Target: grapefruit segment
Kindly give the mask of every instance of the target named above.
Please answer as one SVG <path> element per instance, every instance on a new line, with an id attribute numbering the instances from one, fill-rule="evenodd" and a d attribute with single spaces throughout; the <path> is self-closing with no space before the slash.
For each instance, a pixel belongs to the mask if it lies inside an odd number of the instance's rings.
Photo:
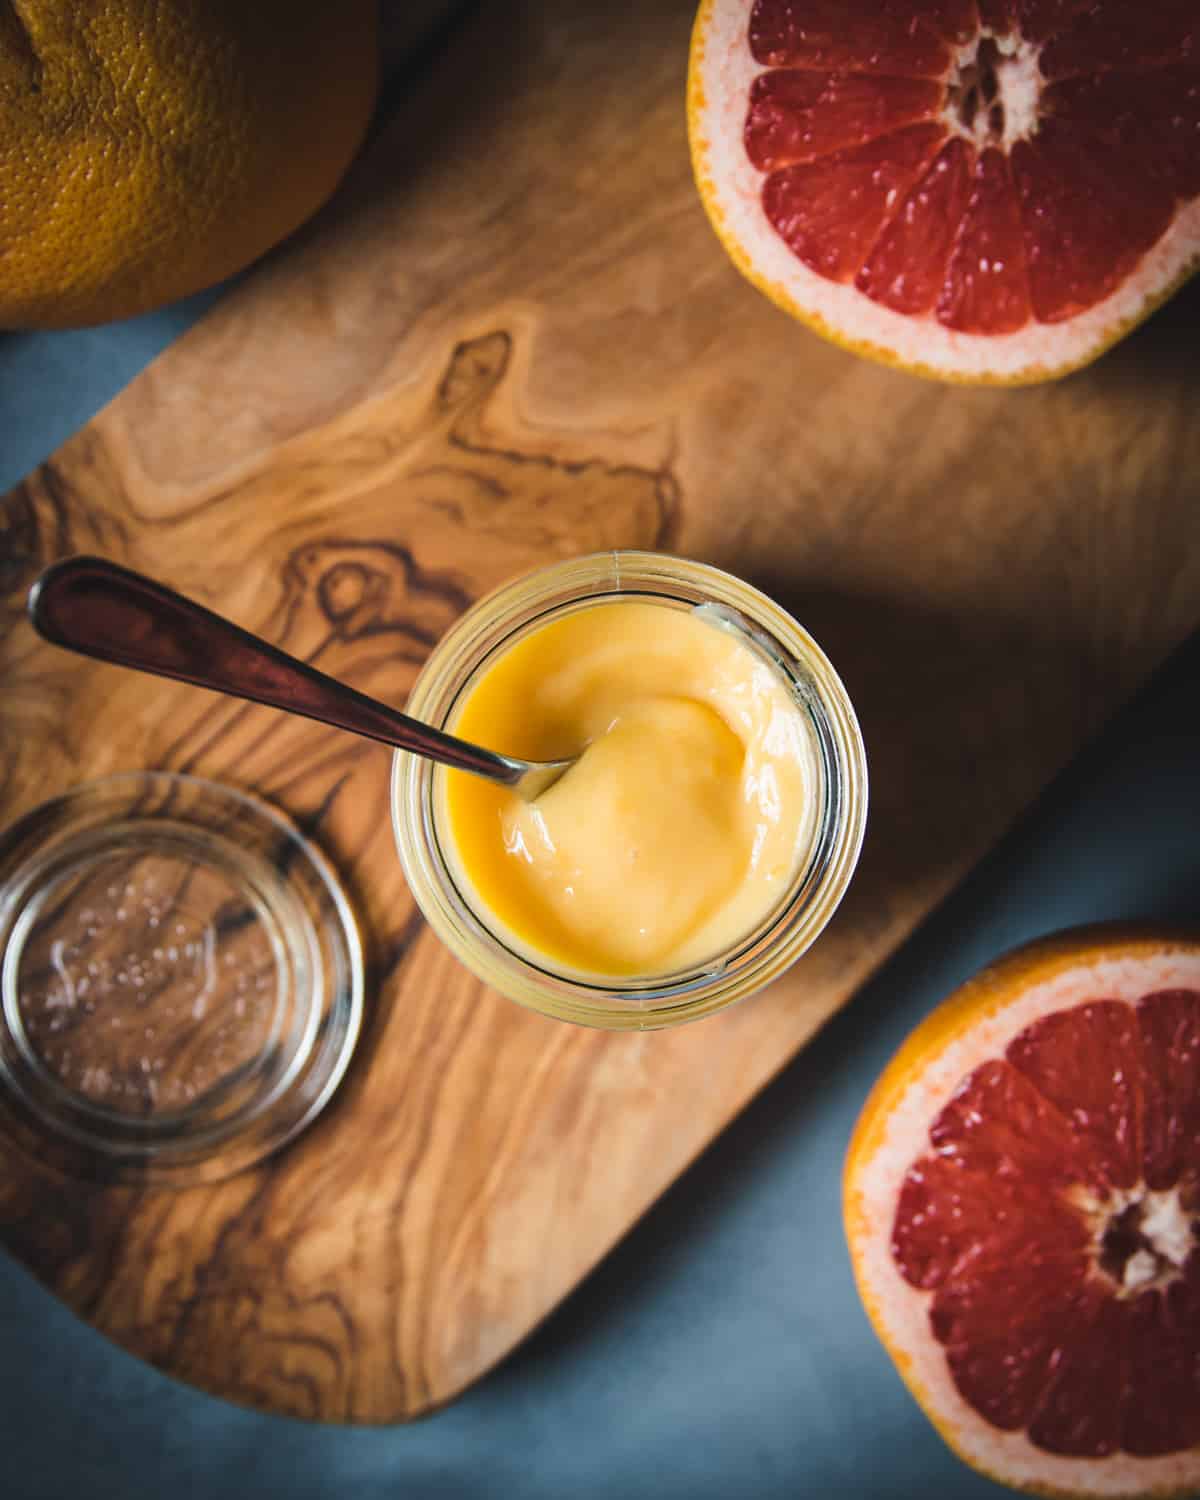
<path id="1" fill-rule="evenodd" d="M 968 204 L 974 151 L 961 137 L 949 140 L 907 195 L 898 211 L 888 220 L 855 279 L 856 286 L 875 301 L 903 313 L 925 313 L 935 306 L 942 291 L 954 240 Z"/>
<path id="2" fill-rule="evenodd" d="M 1006 8 L 1009 27 L 1018 31 L 1026 40 L 1036 43 L 1043 43 L 1069 29 L 1075 21 L 1093 7 L 1095 0 L 1016 0 L 1016 4 Z"/>
<path id="3" fill-rule="evenodd" d="M 1111 157 L 1098 162 L 1074 135 L 1052 118 L 1044 123 L 1036 143 L 1019 141 L 1012 150 L 1012 170 L 1019 198 L 1034 315 L 1043 323 L 1061 322 L 1095 306 L 1126 282 L 1147 250 L 1161 238 L 1174 215 L 1174 195 L 1150 173 L 1129 172 L 1118 177 L 1110 172 Z"/>
<path id="4" fill-rule="evenodd" d="M 1023 382 L 1049 378 L 1086 363 L 1135 326 L 1200 263 L 1200 10 L 1189 0 L 702 0 L 693 35 L 688 88 L 689 133 L 696 179 L 712 224 L 739 268 L 777 303 L 830 338 L 863 353 L 947 380 Z"/>
<path id="5" fill-rule="evenodd" d="M 1119 1450 L 1122 1401 L 1127 1379 L 1127 1326 L 1120 1306 L 1086 1284 L 1081 1289 L 1077 1319 L 1072 1326 L 1063 1326 L 1056 1336 L 1056 1361 L 1048 1372 L 1048 1380 L 1027 1429 L 1030 1439 L 1040 1450 L 1059 1455 L 1103 1459 Z"/>
<path id="6" fill-rule="evenodd" d="M 1144 1126 L 1143 1166 L 1148 1187 L 1159 1191 L 1182 1181 L 1189 1184 L 1186 1168 L 1200 1161 L 1200 1014 L 1189 991 L 1172 991 L 1153 996 L 1139 1010 L 1138 1017 L 1143 1060 Z M 1188 1206 L 1200 1213 L 1200 1198 L 1190 1198 Z M 1190 1183 L 1200 1192 L 1200 1176 L 1193 1176 Z"/>
<path id="7" fill-rule="evenodd" d="M 924 25 L 943 41 L 957 47 L 969 41 L 976 33 L 979 23 L 978 11 L 974 0 L 931 0 L 917 11 L 909 4 L 899 7 L 899 13 L 910 26 L 914 24 L 914 16 L 919 17 L 919 24 Z"/>
<path id="8" fill-rule="evenodd" d="M 932 161 L 943 139 L 937 125 L 914 125 L 889 136 L 885 142 L 872 142 L 773 172 L 766 178 L 762 202 L 768 220 L 796 257 L 829 280 L 849 282 L 862 265 L 896 202 L 904 198 Z"/>
<path id="9" fill-rule="evenodd" d="M 1001 1180 L 1014 1178 L 1035 1185 L 1040 1192 L 1082 1181 L 1099 1193 L 1107 1187 L 1102 1168 L 1065 1117 L 1034 1085 L 1005 1059 L 997 1058 L 984 1062 L 964 1079 L 948 1102 L 929 1126 L 929 1142 L 941 1158 L 951 1160 L 972 1171 Z"/>
<path id="10" fill-rule="evenodd" d="M 1200 63 L 1200 19 L 1192 0 L 1161 0 L 1135 7 L 1126 0 L 1094 0 L 1075 17 L 1069 27 L 1048 41 L 1041 56 L 1041 71 L 1047 79 L 1098 73 L 1112 69 L 1145 69 L 1187 61 Z"/>
<path id="11" fill-rule="evenodd" d="M 937 79 L 944 71 L 950 59 L 949 45 L 925 19 L 926 13 L 936 16 L 964 10 L 954 5 L 918 8 L 893 0 L 880 0 L 857 7 L 855 31 L 847 30 L 845 0 L 758 0 L 746 7 L 748 44 L 754 60 L 766 67 L 833 69 L 850 73 L 875 72 Z"/>
<path id="12" fill-rule="evenodd" d="M 1016 1488 L 1083 1496 L 1185 1495 L 1200 1486 L 1200 936 L 1102 929 L 1043 941 L 1003 960 L 962 988 L 913 1034 L 873 1089 L 850 1144 L 845 1179 L 846 1228 L 857 1282 L 872 1321 L 913 1392 L 949 1443 L 969 1462 Z"/>
<path id="13" fill-rule="evenodd" d="M 979 25 L 996 36 L 1006 36 L 1014 30 L 1016 24 L 1015 13 L 1015 0 L 978 0 L 978 9 Z"/>
<path id="14" fill-rule="evenodd" d="M 864 143 L 905 125 L 933 118 L 941 107 L 942 91 L 932 80 L 836 74 L 789 69 L 760 73 L 752 86 L 745 135 L 747 155 L 759 170 L 767 172 Z"/>
<path id="15" fill-rule="evenodd" d="M 994 148 L 984 151 L 977 161 L 971 191 L 938 301 L 937 318 L 945 327 L 965 333 L 991 335 L 1016 332 L 1030 321 L 1031 309 L 1022 226 L 1007 157 Z"/>
<path id="16" fill-rule="evenodd" d="M 1009 1264 L 1015 1253 L 1028 1248 L 1031 1226 L 1036 1226 L 1037 1261 L 1080 1259 L 1090 1238 L 1078 1215 L 1041 1187 L 1028 1183 L 999 1182 L 983 1173 L 967 1170 L 942 1157 L 925 1157 L 909 1168 L 901 1187 L 891 1249 L 902 1275 L 914 1286 L 933 1291 L 967 1268 L 998 1260 Z"/>
<path id="17" fill-rule="evenodd" d="M 1099 1000 L 1052 1013 L 1036 1020 L 1008 1045 L 1005 1057 L 1066 1120 L 1084 1145 L 1082 1154 L 1097 1164 L 1105 1184 L 1129 1189 L 1141 1176 L 1140 1127 L 1141 1101 L 1141 1060 L 1137 1016 L 1130 1006 L 1119 1001 Z"/>
<path id="18" fill-rule="evenodd" d="M 1200 1444 L 1200 1383 L 1196 1374 L 1195 1331 L 1200 1324 L 1200 1266 L 1193 1255 L 1184 1280 L 1169 1287 L 1163 1296 L 1145 1293 L 1132 1305 L 1129 1316 L 1128 1398 L 1122 1412 L 1122 1447 L 1130 1453 L 1147 1458 Z"/>
<path id="19" fill-rule="evenodd" d="M 1063 136 L 1074 140 L 1080 150 L 1101 148 L 1105 154 L 1123 163 L 1122 178 L 1134 173 L 1147 175 L 1174 197 L 1193 197 L 1200 193 L 1200 66 L 1165 66 L 1130 72 L 1114 71 L 1063 80 L 1046 88 L 1045 102 Z"/>
<path id="20" fill-rule="evenodd" d="M 1061 1268 L 1051 1283 L 1045 1262 L 992 1264 L 978 1272 L 961 1275 L 935 1295 L 930 1312 L 930 1330 L 945 1348 L 946 1364 L 958 1392 L 982 1419 L 1002 1432 L 1028 1429 L 1044 1408 L 1065 1352 L 1089 1341 L 1101 1305 L 1097 1293 L 1086 1283 L 1082 1258 Z"/>

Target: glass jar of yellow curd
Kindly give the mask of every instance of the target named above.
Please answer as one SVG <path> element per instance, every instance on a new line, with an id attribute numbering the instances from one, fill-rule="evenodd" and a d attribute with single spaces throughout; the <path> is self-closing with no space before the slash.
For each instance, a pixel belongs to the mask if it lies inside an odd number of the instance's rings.
<path id="1" fill-rule="evenodd" d="M 489 799 L 514 795 L 400 751 L 394 756 L 392 822 L 402 865 L 417 904 L 438 936 L 476 976 L 505 995 L 550 1017 L 611 1029 L 655 1029 L 706 1016 L 766 986 L 801 955 L 829 922 L 849 883 L 860 851 L 867 809 L 867 768 L 861 732 L 845 689 L 827 657 L 804 629 L 768 597 L 731 574 L 690 560 L 640 551 L 613 551 L 552 564 L 493 592 L 465 612 L 429 656 L 406 708 L 411 715 L 509 754 L 548 760 L 583 748 L 535 733 L 538 714 L 553 717 L 573 693 L 603 729 L 614 674 L 627 673 L 638 712 L 620 716 L 625 740 L 573 769 L 504 835 Z M 504 854 L 521 854 L 537 839 L 559 862 L 549 874 L 560 909 L 521 919 L 526 859 L 504 868 Z M 772 696 L 736 784 L 720 781 L 730 736 L 720 716 L 739 728 L 753 683 Z M 764 847 L 780 835 L 791 855 L 752 891 Z M 617 749 L 636 767 L 636 785 L 615 789 L 605 780 Z M 559 921 L 574 921 L 581 896 L 594 903 L 574 936 Z M 489 740 L 479 706 L 491 701 L 499 742 Z M 719 694 L 702 680 L 710 643 Z M 482 865 L 484 838 L 500 850 L 490 874 Z M 595 892 L 576 891 L 572 872 L 594 877 Z M 576 669 L 580 642 L 597 660 Z M 796 771 L 778 760 L 782 734 Z M 650 948 L 658 916 L 666 945 Z M 675 805 L 676 781 L 695 801 Z M 736 828 L 749 842 L 724 847 Z M 770 828 L 755 820 L 760 805 L 770 814 Z M 638 847 L 639 820 L 647 824 L 645 848 Z M 741 683 L 733 670 L 744 661 L 749 677 Z M 606 867 L 580 870 L 590 856 Z M 526 676 L 508 669 L 524 660 Z M 456 791 L 453 778 L 474 782 Z M 712 697 L 716 712 L 696 700 Z"/>

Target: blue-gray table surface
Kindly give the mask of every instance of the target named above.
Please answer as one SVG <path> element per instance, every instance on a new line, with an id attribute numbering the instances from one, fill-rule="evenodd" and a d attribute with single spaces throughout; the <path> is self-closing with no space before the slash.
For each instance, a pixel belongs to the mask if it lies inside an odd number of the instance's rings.
<path id="1" fill-rule="evenodd" d="M 925 1422 L 873 1336 L 855 1294 L 841 1230 L 840 1174 L 847 1137 L 871 1083 L 909 1029 L 969 972 L 1015 942 L 1076 922 L 1145 915 L 1194 918 L 1200 908 L 1199 641 L 1193 641 L 1053 786 L 995 853 L 661 1201 L 543 1328 L 489 1377 L 447 1409 L 413 1425 L 371 1430 L 319 1427 L 250 1413 L 184 1387 L 125 1354 L 78 1320 L 0 1252 L 0 1494 L 8 1500 L 125 1500 L 256 1495 L 321 1500 L 332 1496 L 524 1500 L 749 1497 L 772 1500 L 850 1495 L 869 1500 L 971 1500 L 1004 1492 L 960 1466 Z M 59 334 L 0 334 L 0 490 L 6 489 L 81 425 L 208 305 L 207 295 L 159 314 L 103 329 Z"/>

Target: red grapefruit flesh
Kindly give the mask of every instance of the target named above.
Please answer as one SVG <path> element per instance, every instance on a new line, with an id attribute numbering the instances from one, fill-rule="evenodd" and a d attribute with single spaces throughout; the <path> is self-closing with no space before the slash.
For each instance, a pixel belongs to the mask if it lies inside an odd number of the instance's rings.
<path id="1" fill-rule="evenodd" d="M 702 0 L 692 40 L 687 114 L 697 183 L 715 229 L 739 268 L 775 301 L 832 339 L 865 354 L 945 379 L 1019 383 L 1057 376 L 1094 358 L 1155 308 L 1200 263 L 1200 4 L 1188 0 Z"/>
<path id="2" fill-rule="evenodd" d="M 876 1329 L 926 1412 L 962 1458 L 1004 1482 L 1043 1493 L 1094 1496 L 1189 1494 L 1200 1488 L 1200 939 L 1099 930 L 1038 943 L 985 971 L 931 1016 L 898 1054 L 869 1099 L 849 1150 L 845 1183 L 847 1232 L 858 1285 Z"/>

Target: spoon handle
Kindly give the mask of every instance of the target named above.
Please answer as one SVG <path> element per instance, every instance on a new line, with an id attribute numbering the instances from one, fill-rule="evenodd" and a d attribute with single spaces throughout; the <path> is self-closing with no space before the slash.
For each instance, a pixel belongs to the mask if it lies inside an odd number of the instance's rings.
<path id="1" fill-rule="evenodd" d="M 507 784 L 515 784 L 524 767 L 409 717 L 332 678 L 150 578 L 95 556 L 75 556 L 49 566 L 32 585 L 27 608 L 34 627 L 46 640 L 86 656 L 283 709 Z"/>

